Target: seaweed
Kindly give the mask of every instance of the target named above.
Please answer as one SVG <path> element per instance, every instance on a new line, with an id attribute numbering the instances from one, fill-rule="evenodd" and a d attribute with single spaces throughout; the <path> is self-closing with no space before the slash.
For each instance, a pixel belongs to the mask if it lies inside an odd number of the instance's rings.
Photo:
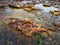
<path id="1" fill-rule="evenodd" d="M 36 32 L 33 36 L 34 41 L 35 45 L 39 45 L 40 43 L 41 38 L 41 34 L 37 33 Z"/>

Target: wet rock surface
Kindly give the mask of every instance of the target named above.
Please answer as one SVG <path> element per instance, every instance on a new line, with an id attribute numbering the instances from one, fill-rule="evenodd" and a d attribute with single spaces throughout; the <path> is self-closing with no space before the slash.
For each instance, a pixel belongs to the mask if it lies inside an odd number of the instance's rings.
<path id="1" fill-rule="evenodd" d="M 8 7 L 4 9 L 0 9 L 0 18 L 1 16 L 0 21 L 0 45 L 35 45 L 34 42 L 34 40 L 30 37 L 26 37 L 19 32 L 16 32 L 13 28 L 9 28 L 7 29 L 5 25 L 1 25 L 2 19 L 7 18 L 12 18 L 10 17 L 19 18 L 23 20 L 26 19 L 31 20 L 35 23 L 39 25 L 39 26 L 44 28 L 49 29 L 49 28 L 55 30 L 55 34 L 51 35 L 50 35 L 47 37 L 42 36 L 41 40 L 40 41 L 40 45 L 60 45 L 60 26 L 56 26 L 57 24 L 60 25 L 60 16 L 53 16 L 53 15 L 49 13 L 45 13 L 41 11 L 41 13 L 35 15 L 35 13 L 32 14 L 32 13 L 27 12 L 22 9 L 11 9 Z M 27 16 L 27 14 L 28 14 L 28 15 Z M 34 18 L 33 19 L 33 17 L 34 17 Z M 2 24 L 3 24 L 3 23 L 2 22 Z M 50 31 L 50 33 L 51 33 L 51 32 Z"/>

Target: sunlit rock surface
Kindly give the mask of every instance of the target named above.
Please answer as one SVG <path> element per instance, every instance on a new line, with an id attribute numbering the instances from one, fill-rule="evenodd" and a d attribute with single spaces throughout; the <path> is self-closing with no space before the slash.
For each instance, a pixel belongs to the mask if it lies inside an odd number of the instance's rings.
<path id="1" fill-rule="evenodd" d="M 36 3 L 35 8 L 38 8 L 45 12 L 47 12 L 47 13 L 51 11 L 49 10 L 59 10 L 59 9 L 52 6 L 48 7 L 44 7 L 43 4 L 37 4 Z"/>

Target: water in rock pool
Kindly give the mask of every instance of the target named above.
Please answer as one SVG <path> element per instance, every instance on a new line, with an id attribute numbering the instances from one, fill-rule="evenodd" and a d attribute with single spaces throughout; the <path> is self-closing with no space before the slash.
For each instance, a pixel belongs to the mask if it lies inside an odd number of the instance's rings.
<path id="1" fill-rule="evenodd" d="M 49 13 L 40 12 L 43 13 L 38 16 L 33 13 L 25 11 L 22 9 L 12 9 L 8 7 L 4 8 L 6 9 L 0 9 L 0 13 L 2 16 L 1 20 L 2 19 L 0 22 L 0 45 L 60 45 L 60 26 L 59 28 L 60 21 L 60 17 L 59 19 L 60 16 L 56 16 L 58 17 L 54 16 L 53 16 Z M 27 29 L 28 33 L 23 32 L 25 31 L 25 28 Z M 28 28 L 24 27 L 28 25 L 28 26 L 32 26 L 29 28 Z M 11 20 L 12 17 L 13 20 Z M 56 22 L 57 24 L 55 24 Z M 58 26 L 56 25 L 58 24 Z M 32 35 L 29 35 L 30 34 Z"/>

